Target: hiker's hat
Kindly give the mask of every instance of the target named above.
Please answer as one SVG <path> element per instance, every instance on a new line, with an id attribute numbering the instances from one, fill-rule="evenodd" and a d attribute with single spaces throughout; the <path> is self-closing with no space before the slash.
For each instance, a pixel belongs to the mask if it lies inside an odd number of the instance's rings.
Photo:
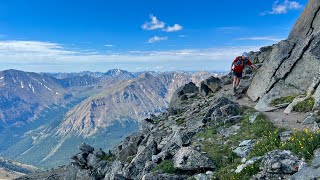
<path id="1" fill-rule="evenodd" d="M 243 52 L 242 56 L 247 58 L 248 57 L 248 53 L 247 52 Z"/>

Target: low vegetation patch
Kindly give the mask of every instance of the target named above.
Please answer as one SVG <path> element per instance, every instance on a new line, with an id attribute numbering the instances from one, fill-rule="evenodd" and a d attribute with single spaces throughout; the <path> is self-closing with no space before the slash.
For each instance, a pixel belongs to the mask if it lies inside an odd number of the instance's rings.
<path id="1" fill-rule="evenodd" d="M 277 130 L 273 132 L 270 131 L 265 137 L 256 144 L 250 155 L 251 157 L 256 156 L 261 156 L 265 154 L 267 152 L 278 149 L 285 150 L 290 150 L 301 158 L 308 160 L 312 159 L 314 150 L 320 148 L 320 131 L 315 132 L 311 132 L 307 129 L 303 130 L 305 131 L 299 131 L 295 130 L 290 139 L 284 142 L 281 142 L 277 135 L 279 135 Z"/>
<path id="2" fill-rule="evenodd" d="M 256 162 L 253 164 L 246 167 L 239 173 L 234 172 L 238 165 L 241 165 L 241 158 L 231 151 L 236 148 L 241 141 L 252 139 L 256 140 L 256 144 L 254 146 L 247 159 L 251 159 L 253 157 L 263 156 L 268 152 L 275 150 L 289 150 L 300 157 L 310 161 L 313 157 L 313 152 L 320 147 L 320 130 L 316 132 L 311 132 L 307 129 L 300 131 L 294 130 L 288 141 L 281 142 L 280 138 L 280 134 L 286 130 L 282 128 L 278 128 L 263 115 L 259 115 L 253 123 L 249 123 L 249 118 L 253 111 L 246 111 L 244 118 L 240 123 L 240 130 L 235 134 L 228 137 L 224 137 L 218 133 L 218 128 L 222 126 L 226 128 L 231 125 L 226 126 L 221 124 L 217 126 L 208 127 L 194 137 L 198 139 L 194 145 L 199 145 L 202 147 L 202 151 L 206 152 L 211 159 L 217 164 L 217 171 L 216 175 L 218 179 L 224 180 L 235 179 L 249 179 L 254 175 L 258 173 L 261 160 Z M 307 102 L 308 104 L 312 104 L 311 102 Z"/>
<path id="3" fill-rule="evenodd" d="M 211 127 L 207 127 L 204 131 L 200 132 L 195 137 L 199 139 L 204 139 L 200 144 L 202 145 L 203 149 L 208 155 L 217 165 L 217 179 L 250 179 L 251 176 L 258 173 L 259 169 L 259 161 L 245 168 L 241 173 L 237 174 L 233 171 L 237 168 L 237 166 L 241 164 L 241 158 L 237 156 L 232 150 L 236 147 L 244 140 L 255 139 L 259 139 L 264 138 L 265 135 L 277 128 L 263 115 L 259 115 L 253 123 L 249 123 L 249 117 L 252 111 L 246 111 L 250 113 L 246 115 L 240 124 L 240 129 L 237 134 L 231 136 L 227 138 L 222 136 L 218 134 L 217 130 L 219 126 Z M 229 127 L 230 125 L 226 126 Z M 280 131 L 280 129 L 277 130 Z"/>
<path id="4" fill-rule="evenodd" d="M 173 160 L 165 160 L 163 161 L 156 166 L 152 171 L 152 172 L 161 171 L 165 173 L 173 174 L 176 173 L 176 168 L 175 170 Z"/>
<path id="5" fill-rule="evenodd" d="M 259 173 L 260 169 L 259 169 L 261 161 L 261 160 L 256 162 L 255 163 L 244 168 L 239 174 L 235 174 L 231 175 L 230 180 L 247 179 L 251 179 L 253 175 L 255 175 Z"/>
<path id="6" fill-rule="evenodd" d="M 280 105 L 283 104 L 289 103 L 289 104 L 293 102 L 294 98 L 298 96 L 296 95 L 293 95 L 284 97 L 277 98 L 272 100 L 271 105 L 274 106 Z"/>
<path id="7" fill-rule="evenodd" d="M 312 109 L 314 105 L 315 101 L 314 98 L 311 97 L 309 98 L 304 101 L 300 102 L 296 105 L 293 107 L 293 111 L 298 112 L 308 112 L 312 111 Z"/>
<path id="8" fill-rule="evenodd" d="M 111 162 L 116 160 L 116 156 L 112 155 L 108 155 L 101 157 L 101 160 L 111 161 Z"/>
<path id="9" fill-rule="evenodd" d="M 217 133 L 217 127 L 208 127 L 206 128 L 204 129 L 206 130 L 199 132 L 196 136 L 197 138 L 201 138 L 208 139 L 214 137 Z"/>
<path id="10" fill-rule="evenodd" d="M 131 162 L 134 158 L 136 156 L 131 156 L 127 157 L 126 161 L 127 163 L 131 163 Z"/>
<path id="11" fill-rule="evenodd" d="M 180 118 L 176 120 L 176 124 L 180 126 L 181 125 L 186 122 L 185 121 L 183 118 Z"/>
<path id="12" fill-rule="evenodd" d="M 284 149 L 289 150 L 298 155 L 302 158 L 309 160 L 313 158 L 313 153 L 316 149 L 320 148 L 320 133 L 319 129 L 317 132 L 311 132 L 307 129 L 303 130 L 305 131 L 295 131 L 291 139 L 285 142 L 281 143 L 281 149 Z"/>
<path id="13" fill-rule="evenodd" d="M 279 128 L 278 130 L 277 128 L 274 130 L 265 131 L 262 138 L 258 140 L 250 154 L 249 158 L 251 158 L 255 156 L 262 156 L 266 153 L 276 149 L 280 149 Z"/>

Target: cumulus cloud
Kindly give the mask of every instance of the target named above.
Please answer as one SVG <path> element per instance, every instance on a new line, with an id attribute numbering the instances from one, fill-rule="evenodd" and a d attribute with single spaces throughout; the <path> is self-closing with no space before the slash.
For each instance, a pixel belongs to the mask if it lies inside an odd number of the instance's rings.
<path id="1" fill-rule="evenodd" d="M 235 39 L 238 40 L 245 40 L 260 41 L 271 41 L 278 42 L 285 39 L 286 38 L 279 38 L 272 36 L 257 36 L 253 37 L 246 37 Z"/>
<path id="2" fill-rule="evenodd" d="M 115 46 L 111 44 L 107 44 L 104 46 L 109 47 L 113 47 Z"/>
<path id="3" fill-rule="evenodd" d="M 177 24 L 173 25 L 175 26 L 169 26 L 165 29 L 164 30 L 164 31 L 169 32 L 174 32 L 182 30 L 183 28 L 181 25 Z"/>
<path id="4" fill-rule="evenodd" d="M 151 38 L 148 40 L 148 43 L 153 43 L 161 41 L 164 41 L 168 39 L 168 37 L 155 36 Z"/>
<path id="5" fill-rule="evenodd" d="M 27 71 L 42 72 L 71 72 L 88 70 L 91 71 L 105 71 L 114 68 L 119 68 L 134 71 L 138 69 L 141 70 L 154 70 L 158 71 L 179 70 L 228 70 L 230 63 L 235 57 L 240 55 L 244 51 L 249 51 L 258 50 L 260 47 L 250 46 L 243 46 L 216 48 L 194 49 L 181 49 L 166 51 L 143 51 L 139 50 L 131 51 L 103 53 L 81 50 L 68 50 L 68 48 L 61 44 L 48 42 L 30 41 L 0 41 L 0 56 L 1 70 L 6 69 L 18 69 Z"/>
<path id="6" fill-rule="evenodd" d="M 150 15 L 150 17 L 151 21 L 149 22 L 145 22 L 142 26 L 141 25 L 142 29 L 147 30 L 152 30 L 161 29 L 165 28 L 165 23 L 163 21 L 159 21 L 156 16 L 152 15 Z"/>
<path id="7" fill-rule="evenodd" d="M 167 26 L 166 28 L 166 23 L 165 23 L 162 21 L 158 20 L 158 18 L 156 16 L 152 15 L 150 15 L 150 19 L 151 21 L 149 22 L 145 22 L 142 26 L 141 25 L 142 29 L 147 30 L 155 30 L 159 29 L 163 31 L 170 32 L 174 32 L 179 31 L 183 29 L 183 26 L 179 25 L 180 24 L 175 24 L 172 26 Z"/>
<path id="8" fill-rule="evenodd" d="M 272 10 L 270 11 L 266 11 L 260 14 L 263 16 L 269 14 L 284 14 L 288 13 L 289 10 L 297 10 L 303 7 L 302 6 L 302 5 L 296 1 L 285 0 L 283 3 L 279 3 L 281 2 L 278 0 L 273 4 Z"/>

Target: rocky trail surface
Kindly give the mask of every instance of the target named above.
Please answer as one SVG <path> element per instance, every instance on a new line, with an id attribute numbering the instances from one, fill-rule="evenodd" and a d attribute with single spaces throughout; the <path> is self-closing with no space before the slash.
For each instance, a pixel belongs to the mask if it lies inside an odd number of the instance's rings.
<path id="1" fill-rule="evenodd" d="M 300 130 L 307 129 L 305 128 L 310 129 L 314 128 L 314 124 L 308 125 L 302 124 L 302 123 L 306 117 L 307 117 L 308 113 L 302 112 L 293 112 L 288 114 L 284 113 L 285 108 L 280 108 L 275 110 L 267 112 L 263 112 L 263 114 L 267 116 L 269 120 L 279 127 L 287 128 L 292 130 L 296 129 Z M 245 106 L 253 108 L 255 107 L 257 103 L 252 101 L 246 94 L 242 94 L 235 96 L 233 94 L 232 85 L 225 85 L 221 87 L 221 89 L 214 95 L 217 97 L 227 97 L 233 101 L 238 102 L 241 106 Z"/>

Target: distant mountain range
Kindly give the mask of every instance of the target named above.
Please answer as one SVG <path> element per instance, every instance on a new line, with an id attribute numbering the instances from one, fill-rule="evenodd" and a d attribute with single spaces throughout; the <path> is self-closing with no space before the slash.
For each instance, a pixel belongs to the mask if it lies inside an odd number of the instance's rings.
<path id="1" fill-rule="evenodd" d="M 213 74 L 205 72 L 192 73 L 186 72 L 147 72 L 133 73 L 126 71 L 115 69 L 102 73 L 98 72 L 64 73 L 32 73 L 14 70 L 0 71 L 0 155 L 40 167 L 51 167 L 68 162 L 71 155 L 75 153 L 73 147 L 79 145 L 82 141 L 106 149 L 111 148 L 125 137 L 138 129 L 139 120 L 165 111 L 173 93 L 177 88 L 189 82 L 199 83 Z M 108 139 L 107 144 L 104 139 Z M 61 154 L 66 155 L 61 158 Z"/>

